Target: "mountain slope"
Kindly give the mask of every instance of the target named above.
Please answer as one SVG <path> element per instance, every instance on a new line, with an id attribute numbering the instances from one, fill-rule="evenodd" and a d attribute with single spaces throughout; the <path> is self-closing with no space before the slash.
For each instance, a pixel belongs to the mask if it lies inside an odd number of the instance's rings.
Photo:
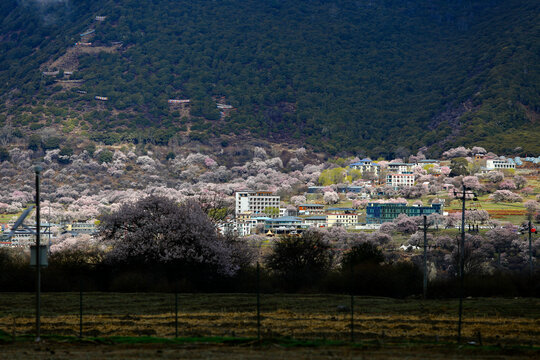
<path id="1" fill-rule="evenodd" d="M 432 1 L 427 5 L 404 0 L 382 1 L 291 1 L 233 0 L 196 2 L 164 0 L 150 2 L 103 0 L 99 1 L 55 1 L 9 2 L 0 8 L 3 19 L 0 57 L 1 121 L 35 131 L 51 125 L 106 143 L 125 141 L 165 143 L 175 136 L 202 141 L 228 134 L 240 134 L 283 142 L 303 142 L 327 152 L 357 152 L 377 156 L 396 156 L 427 145 L 434 156 L 448 146 L 477 144 L 502 153 L 521 145 L 523 152 L 540 153 L 538 122 L 539 103 L 539 5 L 516 0 Z M 167 99 L 191 99 L 190 111 L 167 105 Z M 215 101 L 231 104 L 235 109 L 221 117 Z M 74 71 L 73 75 L 41 75 L 46 70 Z M 82 84 L 54 81 L 83 79 Z M 77 42 L 90 42 L 91 46 L 73 46 Z M 94 20 L 97 15 L 106 16 L 103 22 Z M 107 101 L 96 100 L 95 96 L 106 97 Z M 87 29 L 95 32 L 81 37 Z"/>

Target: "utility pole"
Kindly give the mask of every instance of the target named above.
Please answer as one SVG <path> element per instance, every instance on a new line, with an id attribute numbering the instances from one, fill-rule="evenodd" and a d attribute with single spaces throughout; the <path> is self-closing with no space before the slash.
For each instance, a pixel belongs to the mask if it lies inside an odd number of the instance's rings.
<path id="1" fill-rule="evenodd" d="M 351 312 L 350 317 L 350 339 L 351 343 L 354 343 L 354 267 L 352 262 L 351 260 L 350 267 L 350 308 Z"/>
<path id="2" fill-rule="evenodd" d="M 427 282 L 428 278 L 427 269 L 427 217 L 425 214 L 423 217 L 423 229 L 424 241 L 423 268 L 424 272 L 423 283 L 423 296 L 424 300 L 426 299 L 427 295 Z"/>
<path id="3" fill-rule="evenodd" d="M 458 332 L 458 343 L 461 343 L 462 317 L 463 302 L 464 288 L 464 255 L 465 247 L 464 249 L 465 241 L 465 211 L 466 193 L 466 189 L 464 184 L 462 184 L 463 191 L 462 196 L 462 211 L 461 234 L 461 238 L 459 256 L 459 273 L 460 277 L 459 298 L 459 309 Z"/>
<path id="4" fill-rule="evenodd" d="M 532 233 L 537 231 L 536 230 L 536 229 L 532 227 L 532 223 L 531 220 L 529 220 L 528 225 L 528 230 L 529 250 L 529 275 L 530 279 L 532 279 L 533 271 L 532 252 Z"/>
<path id="5" fill-rule="evenodd" d="M 40 175 L 41 167 L 36 165 L 35 170 L 35 180 L 36 196 L 35 200 L 36 204 L 36 342 L 40 342 L 40 323 L 41 301 L 40 297 L 41 295 L 41 257 L 40 234 Z"/>
<path id="6" fill-rule="evenodd" d="M 261 338 L 261 329 L 260 308 L 260 266 L 259 261 L 257 261 L 256 268 L 256 305 L 257 327 L 257 341 L 260 342 Z"/>

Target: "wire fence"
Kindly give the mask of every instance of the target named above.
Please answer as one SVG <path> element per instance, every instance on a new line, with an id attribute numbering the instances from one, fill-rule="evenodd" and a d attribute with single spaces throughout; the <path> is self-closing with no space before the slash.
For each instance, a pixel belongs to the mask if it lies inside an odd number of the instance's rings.
<path id="1" fill-rule="evenodd" d="M 433 300 L 374 298 L 345 295 L 259 294 L 182 294 L 160 293 L 42 293 L 41 336 L 53 335 L 81 337 L 148 336 L 165 338 L 186 337 L 216 337 L 261 339 L 274 338 L 286 338 L 302 340 L 336 340 L 354 342 L 370 340 L 390 341 L 456 342 L 458 321 L 457 312 L 458 300 Z M 513 299 L 485 299 L 465 299 L 462 335 L 463 342 L 487 345 L 540 345 L 540 300 L 535 298 Z M 28 293 L 0 293 L 0 330 L 15 337 L 35 334 L 35 295 Z"/>

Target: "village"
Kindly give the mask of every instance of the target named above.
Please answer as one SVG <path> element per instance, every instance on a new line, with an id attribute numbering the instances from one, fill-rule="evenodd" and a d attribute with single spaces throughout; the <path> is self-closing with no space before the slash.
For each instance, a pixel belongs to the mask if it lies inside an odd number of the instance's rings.
<path id="1" fill-rule="evenodd" d="M 444 211 L 444 199 L 435 199 L 429 204 L 424 204 L 420 199 L 409 205 L 405 198 L 380 199 L 385 197 L 385 188 L 397 190 L 418 185 L 428 189 L 429 182 L 418 183 L 419 174 L 429 169 L 430 174 L 436 177 L 444 173 L 448 174 L 450 162 L 431 159 L 422 159 L 414 163 L 406 163 L 398 161 L 385 162 L 382 166 L 368 158 L 350 164 L 346 169 L 359 171 L 363 178 L 372 179 L 360 181 L 361 185 L 323 186 L 310 186 L 304 196 L 294 197 L 296 201 L 291 204 L 283 204 L 278 196 L 267 191 L 240 191 L 235 193 L 235 210 L 233 219 L 219 223 L 218 227 L 222 233 L 230 232 L 239 236 L 245 236 L 253 234 L 263 234 L 270 237 L 282 234 L 298 234 L 311 227 L 323 228 L 336 226 L 352 230 L 377 230 L 383 223 L 395 221 L 402 213 L 409 217 L 430 216 L 432 224 L 444 226 L 444 217 L 450 214 Z M 525 165 L 538 166 L 539 162 L 536 158 L 522 158 L 487 159 L 481 154 L 475 154 L 475 161 L 481 163 L 480 174 L 486 174 L 493 171 L 508 170 L 514 171 Z M 453 184 L 445 184 L 444 191 L 454 191 Z M 338 203 L 351 203 L 350 207 L 335 206 Z M 315 202 L 305 203 L 300 201 L 309 197 Z M 461 226 L 456 223 L 455 227 Z"/>
<path id="2" fill-rule="evenodd" d="M 458 187 L 452 180 L 451 171 L 459 171 L 456 161 L 419 158 L 413 156 L 408 163 L 399 159 L 388 161 L 382 160 L 376 161 L 366 158 L 346 164 L 344 168 L 334 167 L 322 172 L 316 185 L 306 184 L 304 192 L 283 198 L 278 192 L 258 189 L 236 190 L 229 199 L 214 206 L 226 214 L 214 219 L 216 228 L 221 234 L 242 237 L 258 235 L 270 238 L 282 235 L 298 235 L 310 228 L 327 228 L 338 227 L 351 231 L 376 231 L 385 223 L 395 222 L 398 217 L 427 217 L 430 224 L 438 228 L 459 227 L 461 222 L 455 220 L 459 213 L 447 203 L 457 196 Z M 476 175 L 487 179 L 492 174 L 513 176 L 518 173 L 538 170 L 540 158 L 498 157 L 482 152 L 469 157 L 475 167 Z M 50 221 L 50 205 L 49 214 L 42 212 L 41 236 L 50 247 L 59 238 L 97 235 L 99 216 L 54 222 Z M 33 214 L 33 204 L 19 215 L 11 217 L 10 221 L 0 224 L 2 231 L 1 247 L 29 247 L 35 240 L 35 225 L 24 225 Z M 494 226 L 488 213 L 483 214 L 473 221 L 472 226 L 488 228 Z M 470 177 L 457 177 L 474 191 L 481 188 L 477 178 Z M 338 177 L 329 180 L 327 175 L 340 173 Z M 406 194 L 415 190 L 416 195 Z M 434 181 L 440 185 L 434 189 Z M 468 227 L 471 222 L 467 215 Z"/>

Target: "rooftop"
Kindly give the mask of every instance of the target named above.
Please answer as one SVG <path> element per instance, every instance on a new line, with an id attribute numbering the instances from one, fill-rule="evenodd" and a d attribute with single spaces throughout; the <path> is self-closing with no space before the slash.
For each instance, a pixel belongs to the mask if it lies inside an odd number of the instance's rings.
<path id="1" fill-rule="evenodd" d="M 367 165 L 365 164 L 370 163 L 370 165 L 375 166 L 380 166 L 380 165 L 376 163 L 372 163 L 372 161 L 370 160 L 361 160 L 361 161 L 350 164 L 349 166 L 358 165 Z"/>
<path id="2" fill-rule="evenodd" d="M 273 219 L 269 219 L 265 221 L 272 222 L 302 222 L 302 218 L 291 216 L 284 216 L 282 217 L 275 218 Z"/>

